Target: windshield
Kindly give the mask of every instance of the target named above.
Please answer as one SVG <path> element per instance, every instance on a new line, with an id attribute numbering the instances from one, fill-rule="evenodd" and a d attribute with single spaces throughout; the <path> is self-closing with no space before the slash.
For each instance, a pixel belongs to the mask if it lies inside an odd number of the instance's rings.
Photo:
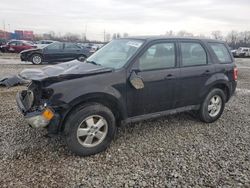
<path id="1" fill-rule="evenodd" d="M 143 41 L 142 40 L 124 39 L 121 39 L 117 40 L 113 40 L 87 59 L 87 63 L 91 63 L 111 68 L 118 69 L 125 65 L 128 60 L 132 57 L 143 43 Z"/>

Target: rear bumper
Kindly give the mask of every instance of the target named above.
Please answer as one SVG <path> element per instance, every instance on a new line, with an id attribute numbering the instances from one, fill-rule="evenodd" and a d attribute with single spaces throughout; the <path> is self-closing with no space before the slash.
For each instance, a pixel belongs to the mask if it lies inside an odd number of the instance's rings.
<path id="1" fill-rule="evenodd" d="M 23 115 L 28 124 L 33 128 L 44 128 L 48 127 L 51 122 L 59 122 L 59 115 L 55 113 L 53 109 L 50 107 L 45 106 L 43 107 L 37 107 L 36 110 L 28 109 L 27 106 L 27 99 L 26 101 L 24 96 L 23 98 L 23 93 L 21 93 L 25 91 L 20 91 L 22 92 L 18 92 L 16 96 L 16 100 L 18 108 Z M 44 112 L 47 110 L 49 110 L 54 113 L 53 118 L 49 120 L 44 117 Z"/>
<path id="2" fill-rule="evenodd" d="M 231 81 L 229 87 L 229 93 L 228 100 L 235 94 L 237 85 L 237 81 Z"/>

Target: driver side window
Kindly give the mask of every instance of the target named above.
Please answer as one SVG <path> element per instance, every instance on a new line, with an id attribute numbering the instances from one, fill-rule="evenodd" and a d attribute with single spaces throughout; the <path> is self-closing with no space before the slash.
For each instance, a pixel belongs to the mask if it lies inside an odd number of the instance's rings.
<path id="1" fill-rule="evenodd" d="M 171 68 L 175 67 L 175 44 L 173 43 L 167 42 L 169 43 L 161 43 L 155 44 L 149 47 L 139 59 L 139 69 L 142 71 L 147 70 L 162 69 Z"/>
<path id="2" fill-rule="evenodd" d="M 50 50 L 61 50 L 63 48 L 63 44 L 61 43 L 52 43 L 51 45 L 47 46 L 47 49 Z"/>
<path id="3" fill-rule="evenodd" d="M 70 43 L 65 43 L 65 47 L 63 48 L 70 50 L 75 50 L 80 49 L 80 47 L 74 44 Z"/>
<path id="4" fill-rule="evenodd" d="M 9 42 L 10 46 L 17 46 L 17 42 L 10 42 L 10 44 Z"/>

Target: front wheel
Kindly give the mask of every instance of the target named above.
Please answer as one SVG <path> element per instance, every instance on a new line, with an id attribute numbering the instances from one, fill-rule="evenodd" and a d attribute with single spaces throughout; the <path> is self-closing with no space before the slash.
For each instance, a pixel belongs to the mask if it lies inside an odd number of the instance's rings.
<path id="1" fill-rule="evenodd" d="M 86 156 L 98 153 L 105 150 L 110 144 L 113 138 L 116 131 L 115 118 L 113 114 L 110 109 L 100 104 L 96 103 L 89 103 L 91 104 L 84 105 L 74 110 L 70 115 L 68 119 L 65 124 L 65 128 L 64 130 L 66 138 L 66 142 L 70 150 L 78 155 L 82 156 Z"/>
<path id="2" fill-rule="evenodd" d="M 36 65 L 38 65 L 42 64 L 42 56 L 39 54 L 34 54 L 33 56 L 32 54 L 31 61 L 32 63 Z"/>
<path id="3" fill-rule="evenodd" d="M 216 89 L 218 88 L 211 90 L 207 96 L 206 97 L 201 106 L 199 113 L 200 118 L 203 122 L 210 123 L 211 123 L 219 119 L 222 114 L 224 110 L 226 98 L 225 93 L 220 89 Z"/>

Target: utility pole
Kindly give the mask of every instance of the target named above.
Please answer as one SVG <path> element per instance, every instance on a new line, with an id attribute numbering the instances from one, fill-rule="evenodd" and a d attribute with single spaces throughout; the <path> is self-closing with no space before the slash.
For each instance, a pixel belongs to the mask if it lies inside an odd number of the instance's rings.
<path id="1" fill-rule="evenodd" d="M 85 43 L 87 39 L 87 24 L 85 24 L 85 31 L 84 33 Z"/>
<path id="2" fill-rule="evenodd" d="M 3 29 L 5 32 L 5 20 L 3 20 Z"/>
<path id="3" fill-rule="evenodd" d="M 106 42 L 106 33 L 104 28 L 104 42 Z"/>
<path id="4" fill-rule="evenodd" d="M 7 38 L 5 28 L 5 20 L 3 20 L 3 29 L 4 33 L 4 37 L 7 41 Z"/>

